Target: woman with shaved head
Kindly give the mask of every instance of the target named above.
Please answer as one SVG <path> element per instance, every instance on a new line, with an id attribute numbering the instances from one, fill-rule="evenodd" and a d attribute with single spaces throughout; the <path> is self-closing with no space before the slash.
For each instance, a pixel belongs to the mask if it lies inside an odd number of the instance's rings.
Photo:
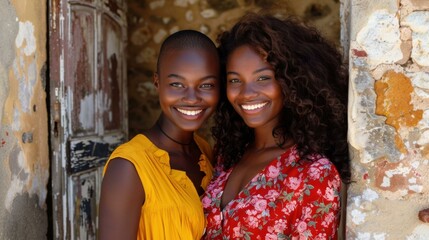
<path id="1" fill-rule="evenodd" d="M 212 176 L 211 153 L 208 143 L 194 133 L 215 110 L 219 99 L 219 57 L 214 43 L 204 34 L 190 30 L 183 30 L 169 36 L 162 44 L 157 65 L 157 71 L 154 75 L 154 84 L 159 94 L 159 100 L 162 111 L 154 126 L 119 147 L 113 152 L 105 167 L 100 200 L 100 239 L 200 239 L 204 233 L 205 221 L 200 198 Z"/>

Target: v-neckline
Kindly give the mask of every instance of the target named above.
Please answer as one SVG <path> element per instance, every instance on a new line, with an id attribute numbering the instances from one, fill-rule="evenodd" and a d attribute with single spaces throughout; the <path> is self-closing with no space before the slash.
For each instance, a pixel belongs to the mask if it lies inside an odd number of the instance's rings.
<path id="1" fill-rule="evenodd" d="M 155 150 L 161 152 L 167 156 L 166 160 L 162 163 L 165 164 L 168 169 L 165 173 L 170 177 L 174 178 L 179 182 L 184 181 L 187 186 L 191 186 L 193 189 L 194 194 L 200 198 L 201 196 L 198 192 L 197 188 L 184 170 L 175 169 L 171 167 L 171 160 L 170 153 L 167 151 L 157 146 L 149 137 L 144 134 L 138 134 L 144 137 L 151 145 Z M 193 138 L 200 152 L 197 164 L 200 168 L 200 172 L 201 170 L 201 162 L 204 161 L 208 161 L 207 157 L 202 149 L 203 149 L 199 142 L 195 139 L 197 138 L 195 133 L 194 132 L 193 137 Z M 204 179 L 207 175 L 206 171 L 203 171 L 205 175 L 201 180 L 200 185 L 200 187 L 202 187 L 203 181 Z"/>
<path id="2" fill-rule="evenodd" d="M 231 167 L 226 173 L 225 177 L 225 181 L 223 181 L 221 194 L 220 196 L 219 207 L 221 211 L 223 211 L 239 198 L 246 189 L 249 189 L 250 184 L 252 183 L 267 171 L 268 167 L 270 167 L 274 162 L 279 161 L 282 157 L 284 155 L 289 152 L 290 152 L 291 147 L 289 149 L 282 153 L 278 156 L 274 158 L 264 167 L 248 182 L 244 186 L 228 203 L 223 204 L 224 191 L 230 175 L 234 169 L 236 167 Z"/>
<path id="3" fill-rule="evenodd" d="M 289 158 L 292 153 L 296 148 L 296 144 L 294 144 L 282 153 L 278 155 L 278 156 L 274 158 L 253 177 L 235 196 L 235 197 L 230 200 L 229 202 L 224 205 L 222 204 L 223 202 L 224 191 L 230 175 L 234 169 L 235 166 L 230 168 L 225 174 L 225 180 L 222 185 L 222 190 L 220 194 L 219 209 L 220 207 L 221 212 L 228 208 L 231 204 L 238 200 L 239 198 L 243 193 L 246 189 L 249 189 L 249 185 L 252 183 L 263 174 L 265 174 L 267 170 L 274 162 L 279 161 L 284 158 Z"/>

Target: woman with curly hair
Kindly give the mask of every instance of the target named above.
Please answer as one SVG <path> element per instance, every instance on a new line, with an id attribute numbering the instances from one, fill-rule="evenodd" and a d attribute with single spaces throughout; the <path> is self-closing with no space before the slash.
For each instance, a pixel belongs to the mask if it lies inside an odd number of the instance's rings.
<path id="1" fill-rule="evenodd" d="M 230 31 L 225 32 L 219 37 L 221 58 L 226 75 L 226 93 L 221 94 L 221 102 L 215 114 L 215 125 L 213 135 L 216 141 L 215 154 L 218 158 L 218 173 L 209 186 L 202 200 L 208 223 L 205 235 L 206 239 L 336 239 L 339 221 L 341 177 L 347 183 L 350 177 L 347 136 L 347 110 L 348 84 L 347 67 L 343 64 L 341 54 L 313 28 L 307 26 L 293 18 L 281 19 L 267 15 L 248 14 L 236 23 Z"/>

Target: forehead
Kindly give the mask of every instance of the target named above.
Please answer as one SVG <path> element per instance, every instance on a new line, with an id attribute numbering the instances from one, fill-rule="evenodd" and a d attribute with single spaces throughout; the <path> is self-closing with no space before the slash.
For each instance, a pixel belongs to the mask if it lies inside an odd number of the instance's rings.
<path id="1" fill-rule="evenodd" d="M 266 67 L 271 65 L 266 61 L 266 53 L 257 50 L 253 48 L 248 45 L 243 45 L 236 48 L 228 55 L 227 62 L 227 68 L 247 69 L 252 66 L 253 67 Z"/>
<path id="2" fill-rule="evenodd" d="M 184 49 L 173 49 L 166 52 L 160 56 L 159 65 L 161 69 L 189 67 L 192 66 L 198 67 L 213 68 L 213 71 L 217 71 L 219 67 L 219 59 L 217 54 L 214 50 L 210 50 L 199 48 L 188 48 Z"/>

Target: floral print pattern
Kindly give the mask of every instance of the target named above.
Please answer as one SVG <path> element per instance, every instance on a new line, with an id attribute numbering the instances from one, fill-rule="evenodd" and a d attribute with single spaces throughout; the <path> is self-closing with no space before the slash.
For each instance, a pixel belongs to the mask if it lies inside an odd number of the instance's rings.
<path id="1" fill-rule="evenodd" d="M 316 154 L 311 155 L 308 159 L 300 159 L 298 152 L 294 146 L 272 161 L 245 186 L 237 196 L 222 209 L 220 205 L 224 187 L 233 168 L 219 172 L 217 177 L 210 183 L 205 194 L 202 199 L 205 214 L 208 222 L 205 237 L 207 239 L 290 239 L 294 240 L 309 239 L 323 240 L 328 239 L 336 239 L 339 220 L 340 201 L 339 196 L 341 181 L 335 166 L 324 156 Z"/>

